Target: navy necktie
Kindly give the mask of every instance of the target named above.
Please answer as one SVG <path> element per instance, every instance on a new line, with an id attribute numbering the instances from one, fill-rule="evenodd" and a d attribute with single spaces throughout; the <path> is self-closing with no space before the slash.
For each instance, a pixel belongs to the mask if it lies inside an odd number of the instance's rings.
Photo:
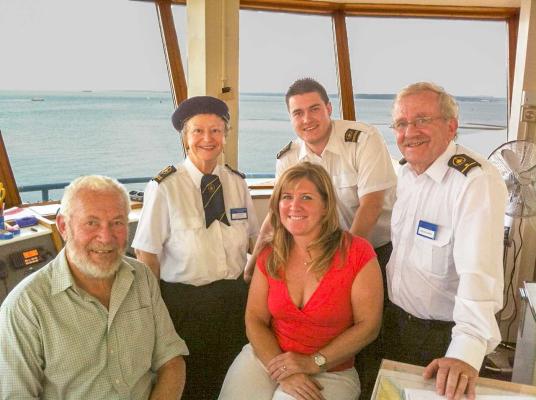
<path id="1" fill-rule="evenodd" d="M 214 220 L 218 220 L 230 226 L 225 210 L 224 200 L 222 188 L 219 176 L 207 174 L 202 176 L 201 183 L 201 192 L 204 210 L 205 212 L 206 227 L 208 228 Z"/>

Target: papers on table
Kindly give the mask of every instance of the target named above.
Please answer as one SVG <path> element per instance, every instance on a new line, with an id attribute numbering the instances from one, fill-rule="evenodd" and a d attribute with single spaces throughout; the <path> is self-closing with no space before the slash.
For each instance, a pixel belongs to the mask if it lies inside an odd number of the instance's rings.
<path id="1" fill-rule="evenodd" d="M 404 391 L 405 400 L 445 400 L 445 397 L 437 395 L 434 391 L 429 390 L 417 389 L 412 389 L 406 388 Z M 522 395 L 514 395 L 510 394 L 506 395 L 478 395 L 477 393 L 476 400 L 535 400 L 536 397 L 532 396 Z"/>

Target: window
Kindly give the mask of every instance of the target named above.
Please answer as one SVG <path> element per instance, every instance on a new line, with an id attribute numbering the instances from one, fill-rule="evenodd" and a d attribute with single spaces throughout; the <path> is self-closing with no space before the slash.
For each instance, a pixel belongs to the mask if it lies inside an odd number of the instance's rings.
<path id="1" fill-rule="evenodd" d="M 357 119 L 374 124 L 383 132 L 393 158 L 401 157 L 390 128 L 393 94 L 408 84 L 419 81 L 432 81 L 442 86 L 457 98 L 460 109 L 460 125 L 457 142 L 467 146 L 487 157 L 493 149 L 507 140 L 507 40 L 506 23 L 501 21 L 448 20 L 442 19 L 347 17 L 347 27 Z"/>
<path id="2" fill-rule="evenodd" d="M 276 154 L 283 146 L 296 137 L 292 129 L 286 107 L 284 96 L 287 89 L 295 80 L 304 77 L 313 77 L 323 84 L 330 95 L 333 106 L 335 119 L 339 117 L 339 108 L 336 65 L 333 47 L 332 23 L 330 17 L 269 12 L 248 11 L 242 10 L 240 14 L 240 75 L 239 168 L 246 173 L 275 173 Z"/>
<path id="3" fill-rule="evenodd" d="M 104 174 L 119 178 L 144 177 L 154 176 L 160 169 L 181 159 L 182 153 L 178 136 L 171 125 L 170 118 L 173 109 L 156 12 L 154 4 L 132 1 L 84 0 L 65 0 L 43 1 L 22 0 L 14 2 L 2 2 L 0 9 L 0 37 L 12 39 L 2 41 L 2 73 L 0 77 L 0 125 L 18 186 L 67 182 L 82 174 Z M 37 201 L 41 199 L 41 192 L 22 192 L 22 201 Z M 184 15 L 184 7 L 174 7 L 175 15 Z M 52 199 L 61 197 L 61 190 L 50 193 Z M 131 188 L 143 189 L 145 183 L 138 183 Z"/>

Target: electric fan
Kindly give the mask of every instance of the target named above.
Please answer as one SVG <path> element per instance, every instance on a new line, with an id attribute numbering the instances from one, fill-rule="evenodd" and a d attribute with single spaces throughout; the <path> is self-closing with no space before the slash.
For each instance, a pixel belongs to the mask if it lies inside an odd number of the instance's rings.
<path id="1" fill-rule="evenodd" d="M 508 192 L 508 202 L 506 210 L 506 215 L 513 218 L 522 218 L 531 217 L 536 215 L 536 145 L 530 141 L 522 140 L 517 140 L 504 143 L 492 152 L 488 159 L 499 171 L 506 184 Z"/>
<path id="2" fill-rule="evenodd" d="M 510 245 L 510 234 L 514 218 L 523 218 L 536 221 L 536 218 L 529 218 L 536 215 L 536 145 L 530 141 L 522 140 L 505 142 L 491 153 L 488 159 L 499 171 L 506 185 L 508 193 L 508 200 L 506 209 L 504 237 L 505 243 L 505 253 L 503 257 L 505 275 L 507 268 L 507 261 L 506 250 Z M 498 316 L 499 322 L 510 318 L 514 321 L 517 314 L 517 306 L 514 294 L 514 287 L 520 269 L 515 267 L 521 245 L 515 254 L 512 268 L 509 274 L 505 278 L 505 302 Z M 502 373 L 512 373 L 512 367 L 506 352 L 497 350 L 487 356 L 485 368 L 492 371 Z M 513 301 L 513 309 L 508 317 L 503 319 L 502 313 L 509 303 L 511 297 Z M 512 321 L 508 326 L 506 337 L 508 338 Z M 502 342 L 502 347 L 511 349 L 511 346 Z"/>

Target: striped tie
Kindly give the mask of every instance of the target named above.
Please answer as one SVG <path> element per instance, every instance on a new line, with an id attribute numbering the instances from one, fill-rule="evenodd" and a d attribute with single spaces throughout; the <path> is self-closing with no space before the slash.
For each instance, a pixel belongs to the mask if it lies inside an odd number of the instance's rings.
<path id="1" fill-rule="evenodd" d="M 230 226 L 227 216 L 225 212 L 225 208 L 222 188 L 220 180 L 218 176 L 209 174 L 203 176 L 201 180 L 201 190 L 203 205 L 205 213 L 206 227 L 208 228 L 214 220 L 218 220 Z"/>

